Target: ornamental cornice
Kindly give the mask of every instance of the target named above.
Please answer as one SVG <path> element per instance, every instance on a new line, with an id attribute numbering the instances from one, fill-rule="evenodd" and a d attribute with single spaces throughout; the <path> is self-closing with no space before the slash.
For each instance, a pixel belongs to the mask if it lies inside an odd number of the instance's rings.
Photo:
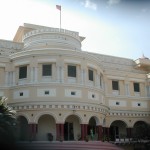
<path id="1" fill-rule="evenodd" d="M 77 32 L 67 30 L 63 29 L 56 28 L 52 28 L 48 27 L 50 28 L 44 28 L 36 30 L 33 30 L 29 32 L 24 35 L 23 40 L 27 39 L 26 38 L 40 34 L 46 34 L 44 33 L 49 34 L 53 34 L 51 33 L 66 35 L 71 36 L 75 38 L 80 41 L 79 33 Z"/>
<path id="2" fill-rule="evenodd" d="M 68 83 L 62 83 L 55 81 L 57 82 L 43 82 L 33 83 L 29 83 L 17 85 L 8 86 L 11 88 L 9 89 L 11 89 L 26 88 L 34 86 L 34 87 L 49 86 L 59 86 L 57 85 L 64 87 L 68 87 L 79 88 L 83 88 L 92 90 L 97 91 L 101 93 L 104 93 L 104 89 L 101 88 L 96 86 L 90 86 L 79 83 L 72 84 Z"/>
<path id="3" fill-rule="evenodd" d="M 12 54 L 17 53 L 19 50 L 20 52 L 23 47 L 23 43 L 17 43 L 9 41 L 1 40 L 0 41 L 0 55 L 4 56 L 8 56 Z"/>
<path id="4" fill-rule="evenodd" d="M 150 100 L 148 97 L 135 96 L 125 95 L 117 95 L 109 94 L 104 95 L 107 97 L 105 98 L 109 98 L 116 99 L 117 98 L 118 99 L 131 100 L 129 101 L 134 100 L 141 100 L 139 101 L 146 100 Z"/>
<path id="5" fill-rule="evenodd" d="M 73 103 L 68 104 L 64 102 L 61 105 L 61 102 L 54 103 L 54 102 L 50 104 L 46 102 L 40 103 L 36 102 L 34 103 L 13 103 L 9 104 L 14 110 L 19 111 L 26 111 L 33 110 L 33 111 L 37 110 L 39 111 L 44 109 L 44 110 L 48 109 L 46 110 L 52 110 L 56 109 L 60 110 L 77 111 L 89 111 L 94 112 L 101 113 L 105 115 L 108 114 L 108 107 L 107 107 L 103 105 L 85 104 L 81 103 L 77 104 Z"/>
<path id="6" fill-rule="evenodd" d="M 0 40 L 0 48 L 4 48 L 9 49 L 19 50 L 23 48 L 23 43 L 18 43 L 10 41 L 2 40 Z"/>
<path id="7" fill-rule="evenodd" d="M 114 117 L 112 116 L 117 116 L 132 117 L 150 117 L 150 111 L 140 111 L 126 110 L 124 111 L 120 110 L 114 111 L 116 110 L 110 110 L 109 115 L 110 116 Z"/>
<path id="8" fill-rule="evenodd" d="M 101 59 L 104 63 L 108 64 L 106 63 L 111 64 L 112 63 L 113 64 L 117 64 L 115 65 L 119 64 L 129 66 L 133 66 L 133 64 L 135 64 L 133 60 L 131 59 L 118 57 L 106 55 L 94 53 L 90 53 L 99 59 Z"/>
<path id="9" fill-rule="evenodd" d="M 42 56 L 46 56 L 50 54 L 50 55 L 54 55 L 58 56 L 59 55 L 64 56 L 62 55 L 70 57 L 71 56 L 78 59 L 81 58 L 79 59 L 83 59 L 92 63 L 96 63 L 99 67 L 102 67 L 102 65 L 100 61 L 95 57 L 94 57 L 88 53 L 83 51 L 77 51 L 69 49 L 52 48 L 43 48 L 41 49 L 31 49 L 26 51 L 22 51 L 15 54 L 13 54 L 9 57 L 11 57 L 11 59 L 15 59 L 20 57 L 24 57 L 39 56 L 39 55 Z"/>

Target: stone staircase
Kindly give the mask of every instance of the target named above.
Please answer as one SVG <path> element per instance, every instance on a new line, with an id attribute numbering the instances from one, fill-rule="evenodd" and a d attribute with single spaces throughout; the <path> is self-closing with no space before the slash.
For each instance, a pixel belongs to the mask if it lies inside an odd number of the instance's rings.
<path id="1" fill-rule="evenodd" d="M 108 142 L 94 141 L 84 142 L 86 141 L 68 141 L 70 142 L 66 141 L 60 142 L 56 141 L 50 142 L 39 141 L 35 141 L 33 142 L 18 142 L 16 145 L 16 150 L 124 150 L 119 147 L 118 147 L 115 145 Z"/>

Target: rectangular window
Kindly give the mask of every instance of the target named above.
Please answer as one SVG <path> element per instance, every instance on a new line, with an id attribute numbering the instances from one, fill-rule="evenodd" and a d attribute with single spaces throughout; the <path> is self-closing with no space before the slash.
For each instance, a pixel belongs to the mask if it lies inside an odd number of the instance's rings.
<path id="1" fill-rule="evenodd" d="M 95 98 L 95 96 L 96 95 L 92 94 L 92 98 Z"/>
<path id="2" fill-rule="evenodd" d="M 72 95 L 76 95 L 76 92 L 72 91 L 71 94 Z"/>
<path id="3" fill-rule="evenodd" d="M 23 92 L 20 92 L 20 96 L 23 96 Z"/>
<path id="4" fill-rule="evenodd" d="M 45 95 L 49 95 L 49 91 L 45 91 Z"/>
<path id="5" fill-rule="evenodd" d="M 42 70 L 42 76 L 51 76 L 52 74 L 52 65 L 50 64 L 44 64 Z"/>
<path id="6" fill-rule="evenodd" d="M 27 66 L 22 66 L 20 67 L 19 68 L 19 79 L 27 78 Z"/>
<path id="7" fill-rule="evenodd" d="M 116 105 L 119 105 L 121 103 L 117 102 L 116 101 Z"/>
<path id="8" fill-rule="evenodd" d="M 88 70 L 89 79 L 90 81 L 94 81 L 93 74 L 94 76 L 93 70 L 88 69 L 90 70 Z"/>
<path id="9" fill-rule="evenodd" d="M 119 90 L 119 85 L 118 81 L 112 81 L 112 89 L 115 90 Z"/>
<path id="10" fill-rule="evenodd" d="M 140 90 L 139 83 L 134 83 L 134 92 L 140 92 Z"/>
<path id="11" fill-rule="evenodd" d="M 68 65 L 68 77 L 76 77 L 76 66 Z"/>

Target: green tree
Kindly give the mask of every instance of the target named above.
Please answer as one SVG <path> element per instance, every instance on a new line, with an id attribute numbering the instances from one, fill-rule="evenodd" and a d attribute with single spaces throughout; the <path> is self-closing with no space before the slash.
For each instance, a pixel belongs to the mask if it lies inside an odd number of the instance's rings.
<path id="1" fill-rule="evenodd" d="M 11 149 L 9 148 L 13 149 L 15 145 L 15 130 L 17 121 L 16 120 L 16 113 L 11 107 L 7 105 L 7 98 L 3 97 L 1 97 L 0 100 L 0 146 L 2 146 L 6 148 L 7 149 Z"/>

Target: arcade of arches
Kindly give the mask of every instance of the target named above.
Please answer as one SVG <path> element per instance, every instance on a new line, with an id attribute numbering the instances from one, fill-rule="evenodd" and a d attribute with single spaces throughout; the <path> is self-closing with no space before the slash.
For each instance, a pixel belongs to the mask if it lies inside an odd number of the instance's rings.
<path id="1" fill-rule="evenodd" d="M 150 136 L 150 135 L 148 135 L 149 131 L 149 127 L 147 123 L 143 121 L 138 121 L 134 124 L 133 128 L 129 128 L 125 122 L 120 120 L 113 121 L 110 126 L 111 127 L 104 127 L 98 124 L 98 122 L 97 118 L 93 116 L 89 120 L 88 124 L 81 124 L 81 121 L 79 117 L 75 115 L 71 115 L 66 118 L 64 123 L 56 123 L 55 119 L 50 115 L 46 114 L 41 116 L 38 120 L 38 123 L 35 123 L 29 124 L 27 120 L 24 116 L 18 116 L 18 117 L 17 140 L 22 141 L 34 140 L 41 141 L 47 141 L 48 139 L 48 133 L 51 133 L 53 136 L 53 140 L 60 140 L 60 136 L 63 140 L 67 141 L 78 140 L 84 140 L 87 135 L 90 139 L 91 137 L 91 133 L 90 131 L 92 130 L 94 136 L 92 140 L 104 140 L 104 137 L 107 137 L 107 141 L 108 140 L 114 141 L 117 138 L 126 138 L 124 137 L 131 138 L 138 135 L 140 130 L 144 128 L 143 135 L 139 135 L 141 136 Z"/>

